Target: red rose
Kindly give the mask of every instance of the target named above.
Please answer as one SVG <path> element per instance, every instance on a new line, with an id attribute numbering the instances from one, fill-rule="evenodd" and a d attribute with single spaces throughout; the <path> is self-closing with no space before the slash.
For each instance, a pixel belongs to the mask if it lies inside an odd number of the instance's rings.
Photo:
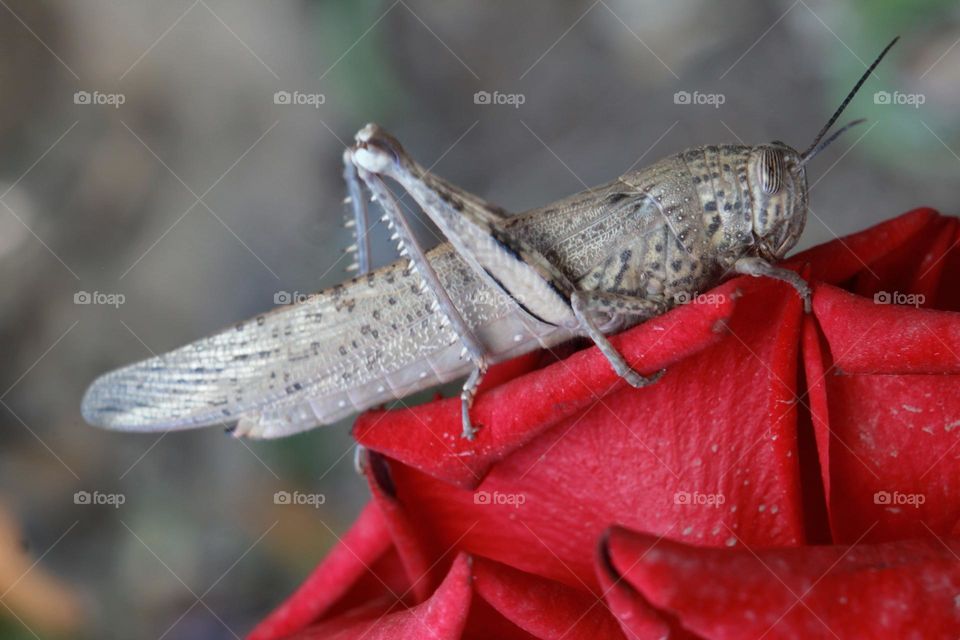
<path id="1" fill-rule="evenodd" d="M 833 637 L 956 637 L 960 632 L 960 410 L 960 234 L 956 220 L 922 208 L 858 234 L 813 248 L 787 261 L 814 285 L 813 313 L 806 316 L 792 287 L 766 278 L 737 278 L 612 340 L 641 373 L 668 368 L 660 382 L 638 391 L 620 382 L 595 347 L 543 364 L 544 355 L 534 355 L 500 366 L 475 404 L 474 421 L 484 426 L 474 442 L 460 439 L 459 399 L 446 399 L 410 409 L 367 413 L 357 420 L 355 438 L 371 451 L 367 474 L 374 499 L 341 542 L 297 591 L 253 631 L 250 638 L 648 638 Z"/>

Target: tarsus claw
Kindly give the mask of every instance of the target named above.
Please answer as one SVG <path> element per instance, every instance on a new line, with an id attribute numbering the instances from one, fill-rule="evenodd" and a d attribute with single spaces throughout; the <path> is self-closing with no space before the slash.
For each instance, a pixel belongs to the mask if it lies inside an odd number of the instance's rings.
<path id="1" fill-rule="evenodd" d="M 641 388 L 657 382 L 665 373 L 667 369 L 662 369 L 649 376 L 645 376 L 632 369 L 631 369 L 622 376 L 633 388 Z"/>

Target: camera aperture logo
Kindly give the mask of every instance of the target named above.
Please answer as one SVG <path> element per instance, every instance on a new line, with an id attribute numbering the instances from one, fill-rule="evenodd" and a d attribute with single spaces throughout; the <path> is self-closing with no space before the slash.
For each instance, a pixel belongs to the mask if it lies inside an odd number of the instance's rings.
<path id="1" fill-rule="evenodd" d="M 925 296 L 922 294 L 908 294 L 895 291 L 891 292 L 885 291 L 879 291 L 874 294 L 873 300 L 875 304 L 890 304 L 919 307 L 925 303 Z"/>
<path id="2" fill-rule="evenodd" d="M 697 91 L 690 92 L 686 91 L 679 91 L 674 94 L 673 102 L 678 105 L 701 105 L 712 106 L 717 109 L 726 102 L 725 94 L 719 93 L 705 93 Z"/>
<path id="3" fill-rule="evenodd" d="M 273 102 L 277 105 L 307 105 L 319 109 L 321 105 L 325 104 L 325 95 L 321 93 L 312 93 L 297 91 L 289 91 L 282 90 L 274 92 Z"/>
<path id="4" fill-rule="evenodd" d="M 905 105 L 917 108 L 926 103 L 926 98 L 925 94 L 917 93 L 905 93 L 898 91 L 889 92 L 887 91 L 878 91 L 874 93 L 874 103 L 878 105 Z"/>
<path id="5" fill-rule="evenodd" d="M 496 491 L 490 492 L 481 490 L 474 493 L 474 503 L 478 505 L 487 505 L 510 506 L 517 508 L 526 503 L 526 496 L 521 493 L 507 493 Z"/>
<path id="6" fill-rule="evenodd" d="M 717 508 L 725 503 L 725 496 L 721 493 L 702 493 L 698 491 L 691 492 L 685 491 L 679 491 L 674 494 L 674 504 L 688 506 L 703 506 Z"/>
<path id="7" fill-rule="evenodd" d="M 317 508 L 324 504 L 326 500 L 325 494 L 319 493 L 304 493 L 299 491 L 289 492 L 283 490 L 275 492 L 273 500 L 276 505 L 295 505 L 310 506 Z"/>
<path id="8" fill-rule="evenodd" d="M 118 508 L 126 502 L 126 496 L 121 493 L 103 493 L 99 491 L 90 492 L 85 490 L 81 490 L 74 493 L 73 502 L 78 505 L 106 505 Z"/>
<path id="9" fill-rule="evenodd" d="M 913 494 L 896 491 L 891 492 L 882 490 L 874 493 L 873 499 L 874 504 L 888 507 L 911 506 L 918 509 L 926 500 L 925 495 L 920 493 Z"/>
<path id="10" fill-rule="evenodd" d="M 125 303 L 125 295 L 121 293 L 110 293 L 95 291 L 91 292 L 83 291 L 79 291 L 74 294 L 74 304 L 81 305 L 101 305 L 112 306 L 116 308 Z"/>
<path id="11" fill-rule="evenodd" d="M 81 90 L 75 92 L 73 98 L 74 104 L 81 105 L 103 105 L 112 106 L 117 109 L 126 102 L 125 94 L 119 93 L 105 93 L 98 91 L 87 91 Z"/>
<path id="12" fill-rule="evenodd" d="M 492 92 L 481 90 L 474 93 L 474 104 L 479 105 L 506 105 L 518 108 L 526 102 L 526 98 L 524 94 L 518 93 L 504 93 L 497 91 Z"/>

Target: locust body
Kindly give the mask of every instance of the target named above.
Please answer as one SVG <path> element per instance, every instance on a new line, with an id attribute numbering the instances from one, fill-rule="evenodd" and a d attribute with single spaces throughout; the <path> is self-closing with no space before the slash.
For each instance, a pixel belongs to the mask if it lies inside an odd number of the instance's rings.
<path id="1" fill-rule="evenodd" d="M 422 169 L 393 138 L 374 125 L 363 128 L 344 158 L 357 230 L 366 230 L 366 207 L 359 200 L 361 182 L 381 206 L 406 259 L 369 272 L 368 249 L 360 236 L 361 275 L 290 307 L 283 307 L 161 356 L 105 374 L 94 382 L 84 398 L 83 413 L 88 422 L 111 428 L 147 431 L 236 423 L 236 434 L 274 438 L 332 422 L 357 412 L 466 375 L 462 399 L 464 436 L 474 436 L 468 409 L 487 365 L 580 336 L 591 337 L 620 375 L 637 388 L 660 377 L 639 375 L 614 349 L 605 336 L 657 315 L 737 272 L 789 281 L 809 305 L 809 289 L 797 273 L 774 266 L 799 240 L 807 216 L 806 162 L 847 128 L 819 142 L 890 46 L 886 47 L 805 153 L 783 144 L 698 146 L 550 205 L 512 216 Z M 410 234 L 408 221 L 383 181 L 389 177 L 407 191 L 450 241 L 424 252 Z"/>
<path id="2" fill-rule="evenodd" d="M 310 297 L 307 301 L 269 313 L 172 352 L 106 375 L 95 384 L 84 403 L 85 416 L 109 427 L 164 429 L 241 421 L 238 432 L 264 437 L 284 435 L 339 419 L 384 402 L 467 375 L 473 366 L 463 355 L 459 339 L 416 272 L 402 260 Z M 507 218 L 506 230 L 550 260 L 579 290 L 604 292 L 648 301 L 649 313 L 619 316 L 604 329 L 610 334 L 670 308 L 685 295 L 708 289 L 733 267 L 735 257 L 753 243 L 751 195 L 746 188 L 751 147 L 723 146 L 692 149 L 551 205 Z M 478 277 L 448 242 L 427 253 L 428 260 L 457 309 L 495 363 L 541 347 L 551 347 L 578 334 L 572 314 L 567 326 L 538 316 L 541 305 L 531 305 Z"/>

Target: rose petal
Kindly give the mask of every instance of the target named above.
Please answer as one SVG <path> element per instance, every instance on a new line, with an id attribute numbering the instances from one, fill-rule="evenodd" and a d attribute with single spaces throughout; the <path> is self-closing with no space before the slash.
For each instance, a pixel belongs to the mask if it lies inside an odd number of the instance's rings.
<path id="1" fill-rule="evenodd" d="M 936 534 L 948 534 L 960 515 L 960 475 L 957 471 L 960 454 L 960 399 L 957 376 L 920 376 L 854 375 L 827 377 L 827 396 L 829 408 L 831 490 L 828 505 L 837 541 L 852 542 L 868 531 L 870 542 Z"/>
<path id="2" fill-rule="evenodd" d="M 939 290 L 948 264 L 946 260 L 950 253 L 955 248 L 960 232 L 960 225 L 956 218 L 945 218 L 943 222 L 942 228 L 936 236 L 915 270 L 915 277 L 911 285 L 911 291 L 923 295 L 926 300 L 926 305 L 931 308 L 942 308 L 939 299 Z M 955 284 L 957 280 L 951 280 Z"/>
<path id="3" fill-rule="evenodd" d="M 960 279 L 960 225 L 958 225 L 954 236 L 951 240 L 946 252 L 940 277 L 939 289 L 936 295 L 936 308 L 958 312 L 960 308 L 960 287 L 956 286 Z"/>
<path id="4" fill-rule="evenodd" d="M 472 414 L 474 421 L 484 427 L 473 442 L 461 439 L 460 400 L 455 398 L 407 409 L 369 412 L 359 417 L 354 429 L 355 438 L 365 446 L 437 477 L 464 487 L 476 487 L 492 464 L 528 442 L 557 422 L 578 412 L 604 395 L 624 386 L 597 348 L 591 348 L 577 353 L 563 361 L 521 377 L 478 396 Z M 712 304 L 684 305 L 663 316 L 651 320 L 612 339 L 627 361 L 638 363 L 639 371 L 651 373 L 702 350 L 721 339 L 715 328 L 733 312 L 733 284 L 727 284 L 713 292 Z"/>
<path id="5" fill-rule="evenodd" d="M 828 369 L 831 365 L 828 354 L 828 347 L 815 318 L 811 313 L 804 318 L 802 338 L 803 390 L 800 401 L 805 409 L 799 412 L 798 432 L 800 439 L 805 521 L 808 534 L 808 544 L 824 544 L 832 541 L 827 498 L 831 491 L 830 460 L 830 436 L 826 378 Z M 819 292 L 818 288 L 814 294 L 815 299 Z M 808 442 L 809 437 L 813 439 L 812 443 Z"/>
<path id="6" fill-rule="evenodd" d="M 709 545 L 727 545 L 733 530 L 752 544 L 800 545 L 804 538 L 795 434 L 797 349 L 802 304 L 791 286 L 763 278 L 736 281 L 743 294 L 722 341 L 672 366 L 659 382 L 643 389 L 621 388 L 552 428 L 493 467 L 476 492 L 457 488 L 394 460 L 385 459 L 397 500 L 417 538 L 436 551 L 453 546 L 580 589 L 584 583 L 597 590 L 592 550 L 597 538 L 612 522 Z M 555 402 L 567 399 L 558 393 Z"/>
<path id="7" fill-rule="evenodd" d="M 623 633 L 629 640 L 645 640 L 651 638 L 669 638 L 679 640 L 696 637 L 681 627 L 674 618 L 652 607 L 649 602 L 629 584 L 612 564 L 609 554 L 609 532 L 602 537 L 598 550 L 596 567 L 599 583 L 605 600 L 611 612 L 619 622 Z"/>
<path id="8" fill-rule="evenodd" d="M 390 549 L 391 540 L 379 508 L 371 502 L 364 509 L 350 530 L 328 554 L 294 593 L 263 620 L 248 636 L 249 640 L 267 640 L 284 638 L 316 620 L 349 592 Z"/>
<path id="9" fill-rule="evenodd" d="M 309 628 L 295 636 L 290 640 L 335 640 L 340 639 L 393 640 L 398 638 L 431 640 L 458 639 L 462 637 L 471 602 L 470 558 L 462 553 L 453 563 L 449 572 L 438 588 L 428 600 L 410 609 L 395 610 L 399 604 L 395 599 L 392 606 L 383 607 L 380 603 L 374 602 L 364 608 L 321 623 Z"/>
<path id="10" fill-rule="evenodd" d="M 475 597 L 472 601 L 471 608 L 463 636 L 464 640 L 488 640 L 492 638 L 507 640 L 536 640 L 536 636 L 531 635 L 505 618 L 482 598 Z"/>
<path id="11" fill-rule="evenodd" d="M 814 312 L 828 342 L 835 367 L 833 373 L 911 374 L 924 373 L 935 374 L 960 373 L 960 314 L 891 304 L 877 304 L 872 300 L 857 296 L 828 285 L 818 286 L 814 298 Z"/>
<path id="12" fill-rule="evenodd" d="M 810 279 L 836 284 L 846 281 L 886 254 L 920 234 L 926 233 L 940 216 L 935 210 L 928 208 L 919 208 L 886 221 L 860 232 L 808 249 L 787 260 L 785 266 L 792 267 L 809 263 L 812 267 Z"/>
<path id="13" fill-rule="evenodd" d="M 789 638 L 820 637 L 859 638 L 954 638 L 960 631 L 960 609 L 955 605 L 960 583 L 960 540 L 911 540 L 879 545 L 825 546 L 784 549 L 713 549 L 694 547 L 615 527 L 609 537 L 608 552 L 612 565 L 624 579 L 665 616 L 672 616 L 683 628 L 704 638 Z"/>
<path id="14" fill-rule="evenodd" d="M 866 298 L 873 298 L 878 294 L 894 297 L 912 296 L 918 299 L 918 306 L 937 307 L 936 297 L 942 272 L 945 266 L 945 258 L 956 235 L 957 223 L 955 219 L 938 217 L 930 222 L 924 230 L 899 246 L 891 249 L 888 253 L 875 261 L 858 274 L 852 291 Z"/>
<path id="15" fill-rule="evenodd" d="M 597 597 L 584 589 L 574 589 L 557 582 L 516 570 L 497 562 L 477 557 L 474 566 L 474 591 L 499 613 L 518 627 L 538 638 L 563 638 L 571 640 L 601 638 L 619 638 L 620 633 L 617 623 Z"/>
<path id="16" fill-rule="evenodd" d="M 491 366 L 483 378 L 477 392 L 484 393 L 539 368 L 542 358 L 542 353 L 535 351 Z"/>
<path id="17" fill-rule="evenodd" d="M 933 533 L 948 534 L 960 515 L 960 504 L 955 500 L 960 484 L 955 470 L 960 454 L 960 398 L 956 392 L 960 379 L 955 375 L 903 375 L 909 371 L 932 372 L 957 370 L 948 345 L 960 342 L 960 318 L 955 313 L 879 305 L 829 286 L 821 286 L 814 295 L 814 310 L 823 338 L 811 318 L 804 332 L 804 357 L 811 412 L 820 455 L 819 460 L 834 541 L 854 542 L 866 533 L 869 541 L 884 541 Z M 939 350 L 940 357 L 930 357 L 933 350 Z M 862 371 L 881 374 L 866 376 Z"/>
<path id="18" fill-rule="evenodd" d="M 408 512 L 397 499 L 395 486 L 386 459 L 375 452 L 368 452 L 368 461 L 365 469 L 365 473 L 375 501 L 378 505 L 391 538 L 407 574 L 410 587 L 397 596 L 404 599 L 412 593 L 414 600 L 419 603 L 425 600 L 439 582 L 446 567 L 439 562 L 450 548 L 439 549 L 428 531 L 422 530 L 410 521 Z"/>

